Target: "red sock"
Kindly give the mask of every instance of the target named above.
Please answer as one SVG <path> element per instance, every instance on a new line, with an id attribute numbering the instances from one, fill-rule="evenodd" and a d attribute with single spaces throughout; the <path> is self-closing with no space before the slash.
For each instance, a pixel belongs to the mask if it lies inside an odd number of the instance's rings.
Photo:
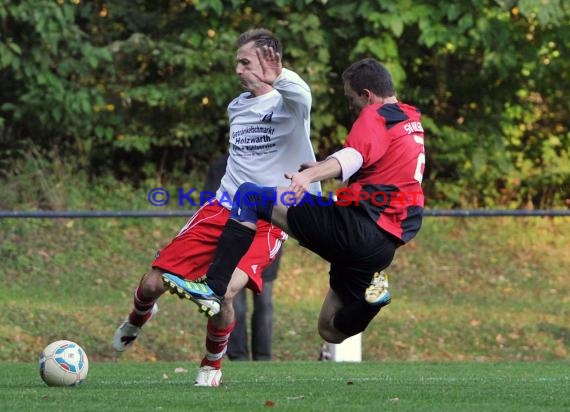
<path id="1" fill-rule="evenodd" d="M 210 366 L 220 370 L 222 359 L 226 351 L 230 334 L 233 329 L 234 329 L 236 321 L 235 320 L 225 329 L 217 329 L 213 324 L 209 318 L 207 325 L 206 348 L 206 354 L 203 359 L 200 366 Z"/>
<path id="2" fill-rule="evenodd" d="M 128 318 L 129 323 L 136 326 L 143 326 L 150 317 L 151 313 L 153 307 L 156 302 L 156 299 L 151 299 L 145 298 L 142 294 L 140 284 L 135 291 L 134 298 L 134 307 L 130 314 Z"/>

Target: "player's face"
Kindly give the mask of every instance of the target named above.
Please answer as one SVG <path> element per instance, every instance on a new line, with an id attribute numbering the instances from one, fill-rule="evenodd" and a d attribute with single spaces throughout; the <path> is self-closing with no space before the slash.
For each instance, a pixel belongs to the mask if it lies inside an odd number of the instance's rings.
<path id="1" fill-rule="evenodd" d="M 362 108 L 368 104 L 368 96 L 365 94 L 359 94 L 354 91 L 351 87 L 348 81 L 344 81 L 344 93 L 349 105 L 349 109 L 359 114 Z"/>
<path id="2" fill-rule="evenodd" d="M 255 42 L 249 42 L 238 49 L 236 57 L 236 73 L 240 80 L 242 87 L 246 90 L 250 91 L 255 94 L 256 90 L 260 89 L 265 84 L 258 79 L 261 74 L 261 66 L 256 51 Z"/>

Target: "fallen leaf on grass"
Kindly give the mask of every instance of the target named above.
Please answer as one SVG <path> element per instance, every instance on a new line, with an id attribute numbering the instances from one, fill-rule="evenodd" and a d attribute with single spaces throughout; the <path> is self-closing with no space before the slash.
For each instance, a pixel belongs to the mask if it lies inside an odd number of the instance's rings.
<path id="1" fill-rule="evenodd" d="M 174 373 L 187 373 L 188 371 L 187 369 L 180 367 L 178 367 L 174 369 Z"/>
<path id="2" fill-rule="evenodd" d="M 264 406 L 267 407 L 273 407 L 275 406 L 275 402 L 271 400 L 266 400 Z"/>

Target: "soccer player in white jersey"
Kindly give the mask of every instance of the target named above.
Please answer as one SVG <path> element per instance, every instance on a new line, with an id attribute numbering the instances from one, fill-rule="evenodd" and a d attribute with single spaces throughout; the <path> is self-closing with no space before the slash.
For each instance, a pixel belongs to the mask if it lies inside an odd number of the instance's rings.
<path id="1" fill-rule="evenodd" d="M 127 318 L 117 329 L 113 341 L 114 348 L 121 353 L 133 344 L 143 326 L 157 311 L 157 300 L 168 289 L 163 285 L 162 274 L 172 274 L 193 281 L 205 275 L 215 253 L 219 238 L 229 217 L 232 201 L 237 188 L 245 182 L 252 181 L 262 186 L 275 186 L 288 184 L 282 171 L 296 169 L 300 164 L 316 160 L 310 139 L 310 115 L 312 99 L 309 86 L 294 72 L 281 66 L 282 47 L 280 40 L 267 29 L 253 29 L 240 35 L 237 41 L 236 73 L 245 91 L 233 100 L 228 107 L 230 127 L 229 142 L 229 157 L 226 171 L 214 200 L 202 206 L 167 246 L 158 253 L 150 271 L 144 275 L 135 291 L 133 307 Z M 226 350 L 229 336 L 235 324 L 233 297 L 246 286 L 258 293 L 262 288 L 262 272 L 273 260 L 287 236 L 281 229 L 266 222 L 260 224 L 253 245 L 235 270 L 218 314 L 208 318 L 206 332 L 206 353 L 201 362 L 195 386 L 219 386 L 222 378 L 221 363 Z M 316 193 L 321 189 L 316 185 L 310 190 Z"/>

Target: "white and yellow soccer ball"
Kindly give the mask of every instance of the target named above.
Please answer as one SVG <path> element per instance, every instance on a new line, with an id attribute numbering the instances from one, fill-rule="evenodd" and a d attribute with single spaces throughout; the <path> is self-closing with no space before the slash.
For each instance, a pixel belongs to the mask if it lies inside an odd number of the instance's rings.
<path id="1" fill-rule="evenodd" d="M 86 353 L 81 346 L 74 342 L 66 340 L 59 340 L 49 344 L 41 353 L 39 361 L 39 369 L 42 380 L 49 386 L 76 386 L 82 383 L 86 379 L 89 368 L 89 362 Z"/>

